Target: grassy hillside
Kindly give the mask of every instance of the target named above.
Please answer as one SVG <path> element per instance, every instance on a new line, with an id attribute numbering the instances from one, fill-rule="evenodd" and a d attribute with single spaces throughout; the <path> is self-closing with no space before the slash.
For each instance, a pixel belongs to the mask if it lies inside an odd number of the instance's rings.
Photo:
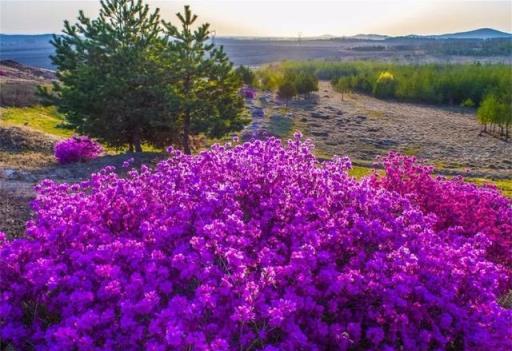
<path id="1" fill-rule="evenodd" d="M 51 106 L 38 106 L 26 107 L 0 107 L 0 125 L 11 126 L 22 126 L 59 138 L 67 138 L 73 136 L 76 132 L 63 126 L 65 122 L 63 118 L 57 111 L 55 107 Z M 148 145 L 143 145 L 143 150 L 149 152 L 162 151 Z M 104 145 L 105 150 L 109 153 L 116 153 L 123 150 L 118 150 Z"/>
<path id="2" fill-rule="evenodd" d="M 72 136 L 75 132 L 62 126 L 64 121 L 54 107 L 33 106 L 35 107 L 20 107 L 0 108 L 0 121 L 6 125 L 21 126 L 25 126 L 35 130 L 55 136 L 64 138 Z"/>
<path id="3" fill-rule="evenodd" d="M 0 63 L 0 106 L 14 106 L 23 107 L 36 105 L 40 103 L 41 99 L 36 93 L 38 86 L 44 86 L 51 87 L 52 81 L 56 79 L 55 72 L 45 69 L 27 66 L 11 60 L 2 60 Z"/>

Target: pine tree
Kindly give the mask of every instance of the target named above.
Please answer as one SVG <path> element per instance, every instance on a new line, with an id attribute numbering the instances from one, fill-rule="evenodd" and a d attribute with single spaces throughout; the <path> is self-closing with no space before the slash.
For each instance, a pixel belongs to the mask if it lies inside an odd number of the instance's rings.
<path id="1" fill-rule="evenodd" d="M 314 91 L 318 91 L 318 80 L 312 72 L 299 72 L 296 76 L 294 83 L 296 90 L 299 95 L 304 95 L 309 96 L 310 93 Z"/>
<path id="2" fill-rule="evenodd" d="M 255 74 L 250 68 L 243 65 L 240 65 L 236 70 L 236 71 L 243 83 L 249 86 L 254 86 L 256 81 L 256 76 Z"/>
<path id="3" fill-rule="evenodd" d="M 130 150 L 141 151 L 141 143 L 146 142 L 154 145 L 163 146 L 173 142 L 176 135 L 176 126 L 169 103 L 170 99 L 163 75 L 160 54 L 164 45 L 161 33 L 161 22 L 158 9 L 153 12 L 139 0 L 103 0 L 101 4 L 99 17 L 91 20 L 80 11 L 77 24 L 71 24 L 65 20 L 63 34 L 54 36 L 52 42 L 56 52 L 52 60 L 57 69 L 58 82 L 54 86 L 52 92 L 43 91 L 66 117 L 68 124 L 80 132 L 95 137 L 112 146 L 121 147 L 129 144 Z"/>
<path id="4" fill-rule="evenodd" d="M 168 72 L 167 77 L 176 108 L 176 118 L 182 130 L 182 141 L 184 152 L 190 155 L 190 136 L 203 133 L 209 137 L 220 137 L 230 132 L 241 130 L 247 122 L 242 116 L 243 101 L 239 93 L 242 83 L 222 47 L 216 47 L 209 40 L 209 23 L 202 24 L 195 28 L 193 26 L 198 17 L 191 12 L 189 6 L 185 6 L 184 13 L 177 14 L 180 24 L 179 28 L 170 22 L 163 22 L 168 36 L 167 45 Z"/>
<path id="5" fill-rule="evenodd" d="M 279 98 L 284 99 L 286 102 L 286 106 L 287 106 L 290 99 L 297 95 L 297 91 L 292 81 L 286 80 L 279 86 L 278 91 L 277 93 Z"/>

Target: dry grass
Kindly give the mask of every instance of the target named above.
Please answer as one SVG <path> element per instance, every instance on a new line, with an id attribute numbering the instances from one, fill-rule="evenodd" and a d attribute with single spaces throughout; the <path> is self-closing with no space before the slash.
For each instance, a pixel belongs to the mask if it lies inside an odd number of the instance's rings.
<path id="1" fill-rule="evenodd" d="M 40 103 L 41 99 L 36 95 L 37 88 L 32 82 L 26 81 L 13 82 L 0 82 L 0 106 L 14 106 L 21 107 L 32 106 Z"/>
<path id="2" fill-rule="evenodd" d="M 0 150 L 0 167 L 4 168 L 11 168 L 29 170 L 34 170 L 38 169 L 52 165 L 56 165 L 55 157 L 50 153 L 30 151 L 21 152 L 17 152 L 3 151 Z"/>
<path id="3" fill-rule="evenodd" d="M 0 207 L 0 223 L 2 224 L 0 230 L 4 231 L 9 237 L 17 237 L 22 236 L 25 230 L 25 223 L 30 218 L 31 214 L 29 205 L 31 198 L 20 195 L 0 188 L 0 198 L 2 199 Z"/>

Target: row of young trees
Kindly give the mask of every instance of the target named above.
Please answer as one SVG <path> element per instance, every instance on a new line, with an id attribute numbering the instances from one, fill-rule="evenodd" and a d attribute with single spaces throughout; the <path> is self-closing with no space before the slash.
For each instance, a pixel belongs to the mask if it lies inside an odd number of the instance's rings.
<path id="1" fill-rule="evenodd" d="M 510 137 L 510 129 L 512 125 L 512 95 L 505 95 L 508 93 L 490 93 L 485 97 L 477 111 L 477 114 L 479 121 L 483 126 L 482 132 L 494 134 L 504 138 L 507 141 Z"/>
<path id="2" fill-rule="evenodd" d="M 84 134 L 94 137 L 113 147 L 124 147 L 128 145 L 130 150 L 141 151 L 143 143 L 159 147 L 171 144 L 181 145 L 186 153 L 191 153 L 190 136 L 202 133 L 210 137 L 220 137 L 230 132 L 240 130 L 247 121 L 242 116 L 243 102 L 238 93 L 242 83 L 222 47 L 215 47 L 209 39 L 209 24 L 195 25 L 197 18 L 186 5 L 183 13 L 178 13 L 178 25 L 162 19 L 158 9 L 152 10 L 140 0 L 102 0 L 99 17 L 91 20 L 80 11 L 77 24 L 64 23 L 63 34 L 54 36 L 52 43 L 55 48 L 55 54 L 52 58 L 59 79 L 51 89 L 41 89 L 41 94 L 51 103 L 55 104 L 64 115 L 69 126 Z"/>
<path id="3" fill-rule="evenodd" d="M 512 66 L 504 64 L 436 64 L 414 65 L 398 64 L 379 62 L 344 62 L 310 61 L 308 62 L 286 62 L 278 66 L 272 67 L 274 72 L 298 71 L 314 75 L 320 79 L 330 80 L 334 88 L 341 93 L 354 91 L 375 96 L 381 98 L 437 104 L 459 105 L 478 108 L 477 113 L 479 120 L 483 125 L 483 131 L 496 134 L 508 139 L 510 135 L 510 128 L 512 124 Z"/>
<path id="4" fill-rule="evenodd" d="M 239 68 L 238 72 L 243 77 L 246 84 L 257 87 L 263 90 L 276 91 L 280 98 L 287 101 L 295 97 L 300 96 L 308 97 L 313 92 L 318 90 L 318 77 L 312 72 L 292 68 L 283 70 L 281 65 L 268 65 L 253 71 L 243 66 Z"/>

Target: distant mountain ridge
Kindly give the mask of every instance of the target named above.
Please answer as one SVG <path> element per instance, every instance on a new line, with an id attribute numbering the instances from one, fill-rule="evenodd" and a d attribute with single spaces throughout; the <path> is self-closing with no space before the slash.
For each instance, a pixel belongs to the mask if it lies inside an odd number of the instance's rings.
<path id="1" fill-rule="evenodd" d="M 460 32 L 431 35 L 412 34 L 400 36 L 395 36 L 376 34 L 368 34 L 364 33 L 348 36 L 339 36 L 327 34 L 318 36 L 302 37 L 303 40 L 328 40 L 341 38 L 345 38 L 367 40 L 382 40 L 396 38 L 411 38 L 454 39 L 483 39 L 506 38 L 512 38 L 512 33 L 509 33 L 491 28 L 480 28 L 473 30 Z M 46 43 L 52 38 L 53 34 L 4 34 L 0 33 L 0 51 L 3 46 L 9 46 L 17 42 L 22 41 L 36 43 Z M 297 37 L 280 37 L 258 36 L 218 36 L 219 39 L 225 38 L 230 39 L 249 40 L 253 39 L 276 40 L 297 39 Z"/>
<path id="2" fill-rule="evenodd" d="M 344 38 L 350 39 L 371 40 L 382 40 L 400 38 L 408 38 L 419 39 L 423 38 L 428 39 L 503 39 L 512 38 L 512 33 L 505 32 L 490 28 L 480 28 L 478 29 L 461 32 L 432 35 L 426 35 L 412 34 L 401 36 L 395 36 L 376 34 L 368 34 L 364 33 L 348 36 L 338 36 L 326 34 L 320 36 L 302 37 L 302 40 L 330 40 Z M 298 37 L 281 37 L 277 38 L 271 37 L 249 37 L 229 36 L 221 37 L 220 38 L 238 39 L 242 40 L 251 39 L 285 40 L 286 39 L 296 40 Z"/>
<path id="3" fill-rule="evenodd" d="M 490 28 L 482 28 L 470 31 L 445 34 L 434 36 L 438 38 L 457 39 L 482 39 L 505 38 L 512 38 L 512 34 Z"/>

